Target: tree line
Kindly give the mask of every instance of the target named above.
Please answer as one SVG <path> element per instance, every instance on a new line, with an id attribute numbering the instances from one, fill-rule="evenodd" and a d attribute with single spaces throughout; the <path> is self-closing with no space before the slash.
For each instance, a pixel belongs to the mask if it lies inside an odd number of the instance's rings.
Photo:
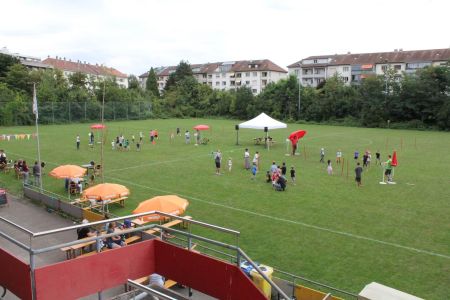
<path id="1" fill-rule="evenodd" d="M 140 88 L 138 79 L 132 75 L 128 78 L 129 84 L 127 89 L 118 86 L 114 78 L 108 78 L 101 81 L 95 80 L 81 73 L 74 73 L 66 79 L 60 70 L 29 71 L 14 58 L 0 54 L 0 103 L 1 125 L 20 124 L 32 124 L 33 118 L 31 113 L 32 83 L 36 83 L 39 102 L 69 102 L 74 103 L 89 102 L 97 105 L 101 104 L 105 87 L 105 102 L 134 103 L 143 101 L 151 103 L 151 113 L 147 117 L 160 118 L 215 117 L 245 119 L 252 118 L 261 112 L 265 112 L 275 118 L 290 122 L 307 122 L 370 127 L 384 127 L 409 128 L 450 130 L 450 65 L 430 66 L 420 70 L 413 74 L 403 74 L 400 81 L 394 69 L 388 69 L 384 75 L 369 77 L 357 85 L 347 85 L 337 76 L 332 77 L 321 83 L 317 88 L 300 86 L 296 76 L 290 76 L 275 83 L 269 83 L 261 93 L 255 96 L 249 88 L 244 86 L 230 91 L 212 89 L 209 85 L 198 83 L 189 64 L 182 60 L 174 72 L 170 74 L 164 90 L 159 93 L 156 70 L 150 69 L 145 88 Z"/>

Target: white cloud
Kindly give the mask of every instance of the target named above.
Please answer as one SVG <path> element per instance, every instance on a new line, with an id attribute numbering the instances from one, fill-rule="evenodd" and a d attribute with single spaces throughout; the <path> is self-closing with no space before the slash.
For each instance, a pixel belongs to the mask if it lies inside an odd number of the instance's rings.
<path id="1" fill-rule="evenodd" d="M 450 41 L 447 33 L 450 23 L 447 14 L 450 8 L 450 2 L 445 0 L 375 1 L 346 0 L 298 1 L 253 0 L 247 1 L 181 0 L 151 1 L 136 0 L 126 1 L 3 1 L 0 22 L 0 46 L 7 46 L 11 51 L 42 57 L 49 55 L 89 61 L 93 63 L 105 63 L 127 73 L 141 74 L 151 66 L 174 65 L 183 59 L 193 63 L 268 58 L 283 67 L 309 55 L 357 52 L 389 51 L 399 47 L 406 50 L 450 47 Z"/>

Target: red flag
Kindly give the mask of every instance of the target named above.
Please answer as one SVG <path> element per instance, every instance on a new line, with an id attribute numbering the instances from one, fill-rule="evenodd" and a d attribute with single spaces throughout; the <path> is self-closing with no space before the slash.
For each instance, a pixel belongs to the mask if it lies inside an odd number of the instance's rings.
<path id="1" fill-rule="evenodd" d="M 397 155 L 396 151 L 394 151 L 392 156 L 392 160 L 391 165 L 395 167 L 398 165 L 397 156 Z"/>

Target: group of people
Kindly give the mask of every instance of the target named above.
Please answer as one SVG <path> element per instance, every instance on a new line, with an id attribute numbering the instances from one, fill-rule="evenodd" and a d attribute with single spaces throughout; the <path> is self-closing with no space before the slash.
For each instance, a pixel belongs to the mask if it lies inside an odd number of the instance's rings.
<path id="1" fill-rule="evenodd" d="M 197 146 L 201 144 L 207 144 L 209 141 L 209 139 L 205 138 L 202 139 L 201 134 L 199 130 L 195 130 L 194 135 L 195 146 Z M 184 135 L 185 137 L 185 144 L 190 144 L 191 142 L 191 134 L 189 130 L 186 130 Z M 179 134 L 179 128 L 177 128 L 177 137 Z"/>
<path id="2" fill-rule="evenodd" d="M 30 173 L 30 169 L 25 160 L 16 160 L 18 161 L 14 161 L 13 167 L 14 167 L 16 173 L 21 175 L 23 180 L 23 184 L 25 185 L 29 185 L 30 184 L 29 177 Z M 35 162 L 32 168 L 32 174 L 34 178 L 34 180 L 33 184 L 37 186 L 41 186 L 41 173 L 42 167 L 46 164 L 42 163 L 41 164 L 40 166 L 37 160 Z"/>
<path id="3" fill-rule="evenodd" d="M 111 142 L 112 150 L 127 151 L 130 149 L 130 144 L 128 139 L 123 136 L 125 135 L 122 134 L 118 136 L 116 136 L 115 140 L 114 140 Z M 131 138 L 133 143 L 134 143 L 135 138 L 133 134 Z M 138 149 L 141 147 L 137 146 Z"/>
<path id="4" fill-rule="evenodd" d="M 132 224 L 130 220 L 124 220 L 123 224 L 119 224 L 115 221 L 106 223 L 102 229 L 106 234 L 110 234 L 117 233 L 117 235 L 110 236 L 104 239 L 98 239 L 96 247 L 98 252 L 104 247 L 111 249 L 120 248 L 126 246 L 125 239 L 125 235 L 121 234 L 121 231 L 126 229 L 131 228 Z M 83 239 L 89 237 L 99 236 L 101 233 L 101 231 L 87 226 L 77 229 L 77 235 L 78 239 Z M 88 220 L 84 219 L 81 224 L 89 224 Z"/>
<path id="5" fill-rule="evenodd" d="M 355 180 L 359 188 L 362 184 L 362 174 L 364 169 L 370 167 L 372 160 L 372 156 L 371 151 L 367 149 L 364 153 L 362 157 L 362 166 L 360 160 L 360 154 L 359 150 L 355 150 L 353 154 L 353 158 L 356 163 L 355 171 Z M 375 154 L 375 161 L 376 165 L 383 165 L 385 169 L 384 176 L 388 183 L 392 181 L 392 160 L 391 155 L 388 156 L 388 160 L 382 164 L 381 159 L 381 154 L 378 149 Z M 343 161 L 343 152 L 339 149 L 336 153 L 336 164 L 341 164 Z M 333 175 L 332 161 L 329 158 L 327 161 L 327 171 L 328 175 Z M 322 147 L 319 152 L 320 158 L 319 162 L 324 163 L 325 161 L 325 149 Z"/>
<path id="6" fill-rule="evenodd" d="M 266 172 L 266 182 L 269 183 L 271 182 L 273 186 L 276 191 L 285 191 L 287 183 L 287 179 L 286 177 L 287 169 L 286 164 L 284 161 L 281 166 L 277 165 L 275 161 L 273 161 L 270 170 Z M 294 185 L 295 183 L 296 176 L 295 174 L 295 170 L 294 166 L 292 166 L 290 172 L 291 180 Z"/>

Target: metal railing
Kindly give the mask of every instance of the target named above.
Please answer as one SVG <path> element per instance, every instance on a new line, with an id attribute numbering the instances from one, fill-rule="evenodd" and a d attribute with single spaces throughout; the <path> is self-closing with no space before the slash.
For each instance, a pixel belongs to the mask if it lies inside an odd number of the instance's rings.
<path id="1" fill-rule="evenodd" d="M 128 286 L 134 287 L 136 289 L 154 296 L 156 296 L 159 298 L 169 300 L 177 300 L 177 298 L 172 297 L 162 293 L 152 288 L 133 281 L 133 280 L 127 279 L 129 280 L 127 282 Z"/>

